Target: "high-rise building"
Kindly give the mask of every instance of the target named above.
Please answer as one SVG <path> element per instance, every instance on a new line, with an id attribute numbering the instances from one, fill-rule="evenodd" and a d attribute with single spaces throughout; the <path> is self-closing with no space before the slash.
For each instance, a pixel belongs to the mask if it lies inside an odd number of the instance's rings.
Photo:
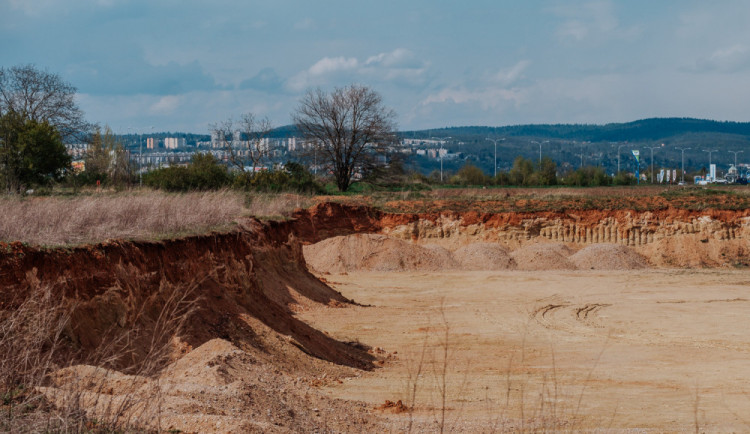
<path id="1" fill-rule="evenodd" d="M 167 149 L 175 149 L 179 148 L 187 146 L 186 145 L 186 140 L 183 138 L 169 137 L 164 139 L 164 147 Z"/>
<path id="2" fill-rule="evenodd" d="M 149 137 L 146 142 L 147 142 L 147 149 L 155 149 L 157 146 L 157 139 Z"/>

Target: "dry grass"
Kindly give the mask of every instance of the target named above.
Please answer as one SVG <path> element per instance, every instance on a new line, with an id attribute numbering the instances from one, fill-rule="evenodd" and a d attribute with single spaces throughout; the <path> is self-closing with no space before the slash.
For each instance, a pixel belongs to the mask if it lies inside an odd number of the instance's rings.
<path id="1" fill-rule="evenodd" d="M 62 344 L 62 334 L 69 321 L 69 312 L 61 306 L 61 297 L 55 296 L 49 288 L 39 285 L 37 280 L 25 301 L 14 309 L 0 309 L 0 390 L 0 432 L 26 432 L 45 431 L 58 426 L 60 421 L 42 409 L 46 403 L 35 389 L 43 385 L 48 375 L 56 366 L 54 359 Z"/>
<path id="2" fill-rule="evenodd" d="M 295 195 L 248 194 L 224 190 L 224 191 L 175 194 L 153 191 L 140 191 L 111 194 L 104 193 L 69 197 L 54 196 L 49 197 L 22 198 L 14 196 L 0 196 L 0 241 L 19 241 L 31 244 L 50 246 L 100 242 L 107 239 L 119 238 L 130 239 L 152 239 L 199 233 L 229 227 L 243 216 L 274 217 L 288 215 L 294 208 L 312 203 L 308 197 Z"/>
<path id="3" fill-rule="evenodd" d="M 196 279 L 186 285 L 173 285 L 165 281 L 149 296 L 133 304 L 122 327 L 113 327 L 103 335 L 102 343 L 86 355 L 74 349 L 71 324 L 77 306 L 39 282 L 34 274 L 28 274 L 29 289 L 20 302 L 0 306 L 0 390 L 0 432 L 140 432 L 144 427 L 156 431 L 161 431 L 161 415 L 164 396 L 157 376 L 174 356 L 175 344 L 196 307 L 196 288 L 200 281 Z M 132 302 L 137 300 L 136 294 L 145 292 L 136 270 L 121 266 L 117 271 L 118 284 Z M 146 312 L 151 312 L 153 318 L 147 318 Z M 117 366 L 121 372 L 110 369 Z"/>
<path id="4" fill-rule="evenodd" d="M 247 197 L 246 205 L 248 214 L 261 218 L 284 218 L 291 214 L 296 208 L 308 208 L 314 205 L 316 202 L 312 197 L 295 194 L 275 194 L 253 193 Z"/>

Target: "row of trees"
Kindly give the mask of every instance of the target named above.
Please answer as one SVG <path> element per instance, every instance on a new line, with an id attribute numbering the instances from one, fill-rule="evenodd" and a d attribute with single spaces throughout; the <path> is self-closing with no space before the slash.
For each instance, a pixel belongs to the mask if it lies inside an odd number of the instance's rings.
<path id="1" fill-rule="evenodd" d="M 622 172 L 612 177 L 599 167 L 588 166 L 558 174 L 557 164 L 551 159 L 547 157 L 543 158 L 540 164 L 536 164 L 531 160 L 520 156 L 515 159 L 512 169 L 507 172 L 500 172 L 494 177 L 487 176 L 477 167 L 471 164 L 464 165 L 455 175 L 450 177 L 449 183 L 463 185 L 492 185 L 515 186 L 552 186 L 556 185 L 583 186 L 628 185 L 637 183 L 635 179 L 630 173 Z"/>
<path id="2" fill-rule="evenodd" d="M 195 154 L 191 163 L 185 166 L 175 166 L 157 169 L 149 172 L 144 176 L 144 183 L 149 187 L 172 191 L 207 190 L 226 188 L 234 188 L 247 190 L 272 192 L 289 191 L 317 193 L 322 191 L 322 186 L 316 182 L 313 176 L 300 164 L 293 162 L 288 162 L 282 167 L 271 170 L 265 170 L 254 173 L 243 171 L 229 171 L 227 166 L 219 162 L 210 154 Z"/>

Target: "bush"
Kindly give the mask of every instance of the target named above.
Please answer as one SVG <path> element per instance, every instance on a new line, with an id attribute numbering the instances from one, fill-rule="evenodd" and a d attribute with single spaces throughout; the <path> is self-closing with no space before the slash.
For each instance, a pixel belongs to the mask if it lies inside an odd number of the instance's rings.
<path id="1" fill-rule="evenodd" d="M 187 167 L 176 166 L 154 170 L 144 175 L 143 179 L 145 184 L 151 187 L 171 191 L 211 190 L 224 188 L 231 185 L 232 178 L 228 172 L 226 167 L 220 163 L 210 154 L 202 154 L 198 153 L 193 156 L 193 160 Z"/>
<path id="2" fill-rule="evenodd" d="M 292 162 L 287 162 L 282 170 L 274 170 L 255 172 L 256 173 L 243 172 L 239 174 L 234 178 L 233 187 L 248 190 L 267 192 L 294 191 L 296 192 L 317 193 L 322 192 L 322 187 L 315 181 L 313 176 L 305 167 L 298 163 Z"/>
<path id="3" fill-rule="evenodd" d="M 623 171 L 622 171 L 615 175 L 612 181 L 614 185 L 622 186 L 623 185 L 633 185 L 637 183 L 637 181 L 633 174 Z"/>
<path id="4" fill-rule="evenodd" d="M 484 185 L 488 183 L 488 179 L 485 175 L 480 168 L 477 167 L 470 163 L 467 163 L 459 170 L 455 177 L 451 179 L 451 183 L 454 183 L 454 178 L 456 179 L 457 183 L 465 185 Z"/>
<path id="5" fill-rule="evenodd" d="M 612 178 L 606 174 L 603 168 L 588 166 L 586 167 L 580 168 L 566 176 L 564 180 L 564 185 L 575 186 L 604 186 L 612 184 Z"/>

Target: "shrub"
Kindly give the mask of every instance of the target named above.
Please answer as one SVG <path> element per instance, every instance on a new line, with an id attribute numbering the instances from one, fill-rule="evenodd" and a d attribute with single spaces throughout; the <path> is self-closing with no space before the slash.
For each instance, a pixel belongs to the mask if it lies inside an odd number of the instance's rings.
<path id="1" fill-rule="evenodd" d="M 262 171 L 253 173 L 247 172 L 243 172 L 237 175 L 234 179 L 233 186 L 240 189 L 268 192 L 290 191 L 312 193 L 317 193 L 322 191 L 322 187 L 315 181 L 313 176 L 305 167 L 298 163 L 292 162 L 287 162 L 282 170 L 276 170 Z"/>
<path id="2" fill-rule="evenodd" d="M 210 154 L 202 154 L 198 153 L 193 156 L 192 162 L 185 167 L 180 166 L 176 166 L 165 168 L 155 170 L 144 175 L 144 183 L 150 187 L 171 191 L 212 190 L 224 188 L 231 184 L 232 178 L 228 172 L 226 167 L 220 163 Z"/>
<path id="3" fill-rule="evenodd" d="M 488 179 L 485 175 L 480 168 L 477 167 L 470 163 L 467 163 L 459 170 L 456 176 L 458 183 L 466 185 L 483 185 L 487 184 Z"/>

